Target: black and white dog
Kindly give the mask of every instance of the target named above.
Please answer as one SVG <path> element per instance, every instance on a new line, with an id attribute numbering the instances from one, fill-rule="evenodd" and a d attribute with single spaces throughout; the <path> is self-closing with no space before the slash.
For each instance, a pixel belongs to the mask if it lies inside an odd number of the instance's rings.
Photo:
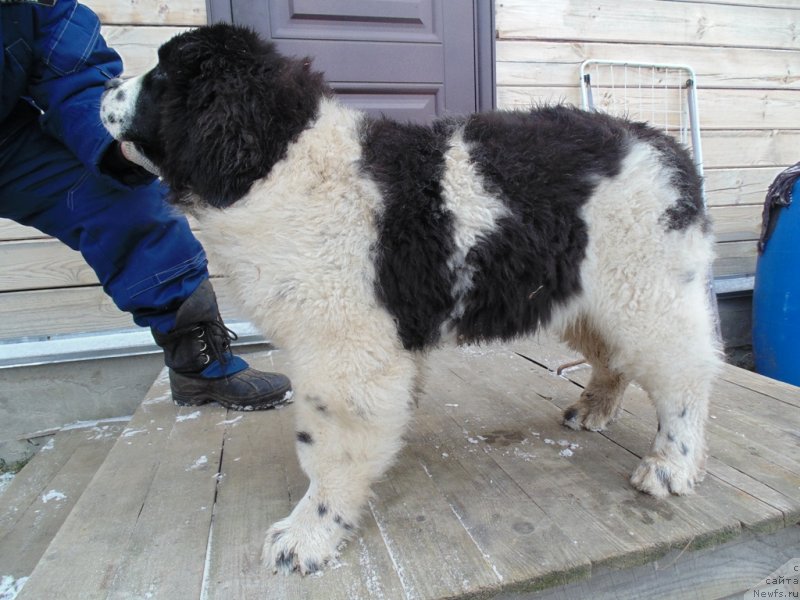
<path id="1" fill-rule="evenodd" d="M 651 450 L 632 474 L 632 485 L 655 496 L 689 493 L 703 475 L 709 388 L 719 359 L 705 283 L 714 245 L 696 171 L 688 154 L 671 139 L 644 125 L 562 106 L 441 119 L 427 127 L 368 116 L 339 104 L 308 61 L 283 57 L 250 30 L 218 24 L 181 34 L 160 47 L 158 67 L 109 89 L 102 102 L 101 119 L 115 138 L 130 142 L 157 167 L 178 202 L 201 219 L 206 248 L 237 289 L 239 302 L 291 357 L 297 416 L 297 453 L 311 485 L 291 514 L 268 531 L 264 558 L 278 570 L 306 573 L 320 569 L 355 528 L 373 482 L 383 475 L 401 447 L 424 350 L 448 340 L 463 343 L 511 339 L 547 326 L 585 355 L 593 368 L 590 385 L 563 417 L 566 426 L 600 431 L 618 414 L 626 385 L 634 379 L 648 392 L 658 411 L 659 427 Z"/>

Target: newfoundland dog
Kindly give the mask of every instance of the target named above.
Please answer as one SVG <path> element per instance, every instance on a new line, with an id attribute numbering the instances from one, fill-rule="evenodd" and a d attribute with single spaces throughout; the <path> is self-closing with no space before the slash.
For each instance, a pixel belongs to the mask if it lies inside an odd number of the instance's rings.
<path id="1" fill-rule="evenodd" d="M 631 475 L 632 486 L 653 495 L 688 494 L 703 476 L 709 391 L 719 356 L 706 282 L 714 247 L 702 200 L 700 179 L 690 156 L 674 140 L 645 125 L 563 105 L 440 118 L 427 126 L 370 116 L 341 104 L 307 59 L 287 58 L 249 29 L 221 24 L 182 33 L 159 48 L 159 64 L 143 76 L 112 82 L 102 101 L 101 120 L 117 140 L 131 142 L 170 186 L 172 201 L 200 219 L 205 247 L 236 290 L 242 308 L 290 355 L 296 402 L 296 448 L 310 487 L 289 516 L 273 525 L 265 538 L 264 559 L 278 571 L 308 573 L 321 569 L 356 528 L 372 482 L 383 475 L 401 448 L 425 351 L 446 342 L 468 344 L 528 335 L 546 326 L 583 354 L 593 368 L 590 384 L 563 416 L 566 427 L 602 431 L 620 410 L 624 390 L 633 379 L 648 392 L 657 410 L 659 425 L 651 449 Z"/>

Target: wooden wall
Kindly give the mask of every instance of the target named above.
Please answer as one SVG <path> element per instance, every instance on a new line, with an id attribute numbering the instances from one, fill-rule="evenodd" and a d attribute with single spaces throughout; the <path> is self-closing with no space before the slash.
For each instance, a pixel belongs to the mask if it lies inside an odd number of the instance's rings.
<path id="1" fill-rule="evenodd" d="M 754 273 L 761 209 L 766 190 L 776 174 L 800 158 L 800 0 L 497 0 L 497 98 L 500 108 L 520 107 L 539 102 L 566 101 L 580 106 L 579 64 L 589 58 L 692 65 L 697 75 L 699 111 L 708 200 L 719 242 L 715 270 L 716 277 Z"/>

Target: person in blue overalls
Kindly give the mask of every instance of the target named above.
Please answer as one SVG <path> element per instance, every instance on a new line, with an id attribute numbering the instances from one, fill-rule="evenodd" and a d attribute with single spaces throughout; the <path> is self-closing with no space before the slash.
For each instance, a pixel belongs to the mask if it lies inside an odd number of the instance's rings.
<path id="1" fill-rule="evenodd" d="M 105 82 L 121 75 L 122 61 L 101 36 L 99 19 L 91 10 L 73 0 L 0 0 L 0 41 L 4 50 L 0 60 L 0 216 L 34 227 L 81 252 L 116 305 L 131 314 L 138 325 L 150 327 L 157 344 L 163 348 L 174 401 L 181 405 L 197 405 L 215 401 L 229 408 L 247 410 L 269 408 L 289 399 L 291 386 L 285 375 L 257 371 L 229 350 L 233 333 L 223 325 L 208 275 L 206 255 L 184 219 L 165 203 L 166 190 L 152 174 L 127 159 L 99 121 L 99 105 Z"/>

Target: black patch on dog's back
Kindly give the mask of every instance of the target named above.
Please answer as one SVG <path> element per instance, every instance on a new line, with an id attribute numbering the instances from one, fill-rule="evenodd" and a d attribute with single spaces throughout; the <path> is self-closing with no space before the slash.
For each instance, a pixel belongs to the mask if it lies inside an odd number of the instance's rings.
<path id="1" fill-rule="evenodd" d="M 639 139 L 648 143 L 658 151 L 664 163 L 671 171 L 671 183 L 678 191 L 680 195 L 676 203 L 665 210 L 660 220 L 667 231 L 679 231 L 684 230 L 696 223 L 700 223 L 703 231 L 707 233 L 710 229 L 710 222 L 705 210 L 702 193 L 702 182 L 696 166 L 687 150 L 671 137 L 663 134 L 643 123 L 631 122 L 629 126 L 633 134 Z"/>
<path id="2" fill-rule="evenodd" d="M 619 173 L 622 161 L 627 151 L 629 135 L 623 121 L 596 113 L 589 113 L 565 106 L 553 106 L 525 112 L 502 112 L 473 115 L 466 122 L 463 139 L 471 145 L 471 158 L 484 180 L 484 186 L 506 204 L 512 214 L 499 220 L 497 229 L 485 243 L 476 245 L 467 256 L 468 263 L 475 269 L 472 287 L 465 297 L 465 312 L 455 326 L 461 340 L 474 341 L 496 338 L 507 339 L 533 331 L 549 321 L 555 304 L 562 302 L 581 291 L 580 268 L 588 241 L 587 227 L 581 218 L 580 211 L 601 177 L 612 177 Z"/>
<path id="3" fill-rule="evenodd" d="M 377 296 L 395 318 L 403 345 L 407 349 L 420 349 L 438 339 L 440 325 L 448 315 L 453 303 L 451 293 L 454 277 L 447 267 L 447 261 L 453 251 L 453 216 L 444 206 L 441 183 L 448 140 L 455 126 L 454 122 L 442 121 L 432 128 L 419 125 L 398 123 L 387 119 L 367 119 L 362 126 L 362 170 L 377 183 L 383 198 L 383 209 L 377 217 L 378 241 L 374 253 L 377 274 L 376 287 Z"/>

